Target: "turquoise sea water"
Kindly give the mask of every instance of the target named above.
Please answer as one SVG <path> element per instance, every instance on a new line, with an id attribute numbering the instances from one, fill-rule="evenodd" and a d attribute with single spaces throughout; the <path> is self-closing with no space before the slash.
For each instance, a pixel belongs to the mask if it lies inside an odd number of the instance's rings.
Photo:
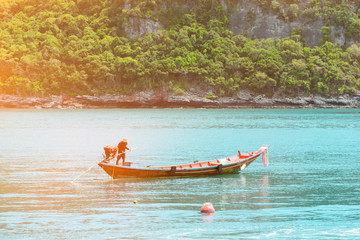
<path id="1" fill-rule="evenodd" d="M 360 109 L 160 109 L 62 110 L 3 110 L 0 114 L 0 239 L 360 239 Z M 159 166 L 211 160 L 237 155 L 237 149 L 243 152 L 256 150 L 265 144 L 269 144 L 270 165 L 264 168 L 260 157 L 240 174 L 233 174 L 213 177 L 145 179 L 121 179 L 112 181 L 99 167 L 95 167 L 72 184 L 72 180 L 100 160 L 105 145 L 117 143 L 125 135 L 129 140 L 129 147 L 137 149 L 127 155 L 127 160 L 143 166 Z M 199 213 L 204 202 L 210 202 L 215 206 L 216 214 L 206 215 Z"/>

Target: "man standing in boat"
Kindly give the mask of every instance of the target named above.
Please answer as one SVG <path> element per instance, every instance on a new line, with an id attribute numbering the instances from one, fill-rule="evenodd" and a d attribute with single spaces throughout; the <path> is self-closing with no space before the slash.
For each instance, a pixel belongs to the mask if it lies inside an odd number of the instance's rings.
<path id="1" fill-rule="evenodd" d="M 125 137 L 123 137 L 121 142 L 119 142 L 117 149 L 118 147 L 118 153 L 116 165 L 118 165 L 119 160 L 122 158 L 122 166 L 126 165 L 125 164 L 125 152 L 126 150 L 130 150 L 127 146 L 127 138 Z"/>

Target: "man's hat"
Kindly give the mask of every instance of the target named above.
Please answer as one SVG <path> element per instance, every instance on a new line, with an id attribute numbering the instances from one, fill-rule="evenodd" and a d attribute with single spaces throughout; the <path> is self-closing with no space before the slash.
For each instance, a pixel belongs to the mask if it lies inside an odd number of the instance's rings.
<path id="1" fill-rule="evenodd" d="M 125 137 L 123 137 L 122 140 L 123 142 L 127 142 L 127 138 Z"/>

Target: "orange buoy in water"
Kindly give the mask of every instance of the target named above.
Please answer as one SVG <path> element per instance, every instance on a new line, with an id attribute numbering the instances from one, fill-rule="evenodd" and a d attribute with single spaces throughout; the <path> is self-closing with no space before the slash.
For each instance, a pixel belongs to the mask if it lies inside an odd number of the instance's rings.
<path id="1" fill-rule="evenodd" d="M 137 201 L 135 200 L 132 202 L 135 204 L 137 204 Z"/>
<path id="2" fill-rule="evenodd" d="M 210 203 L 204 203 L 204 204 L 201 209 L 201 211 L 200 209 L 201 213 L 215 213 L 215 210 L 212 204 Z"/>

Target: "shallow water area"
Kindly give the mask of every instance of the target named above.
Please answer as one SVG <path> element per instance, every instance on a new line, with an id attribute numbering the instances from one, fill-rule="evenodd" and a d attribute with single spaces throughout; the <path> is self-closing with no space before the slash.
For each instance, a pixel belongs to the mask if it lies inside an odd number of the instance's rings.
<path id="1" fill-rule="evenodd" d="M 0 228 L 0 239 L 360 239 L 360 164 L 358 153 L 360 142 L 360 109 L 130 109 L 46 110 L 0 109 Z M 204 177 L 166 178 L 124 178 L 113 180 L 97 165 L 72 184 L 71 181 L 102 159 L 103 147 L 110 144 L 117 144 L 123 136 L 129 137 L 129 148 L 137 148 L 127 154 L 127 160 L 142 166 L 157 166 L 190 163 L 194 161 L 208 161 L 236 155 L 238 150 L 242 152 L 255 151 L 263 145 L 269 144 L 270 165 L 265 168 L 260 157 L 240 174 Z M 215 214 L 201 214 L 200 210 L 204 202 L 211 202 L 216 210 Z"/>

